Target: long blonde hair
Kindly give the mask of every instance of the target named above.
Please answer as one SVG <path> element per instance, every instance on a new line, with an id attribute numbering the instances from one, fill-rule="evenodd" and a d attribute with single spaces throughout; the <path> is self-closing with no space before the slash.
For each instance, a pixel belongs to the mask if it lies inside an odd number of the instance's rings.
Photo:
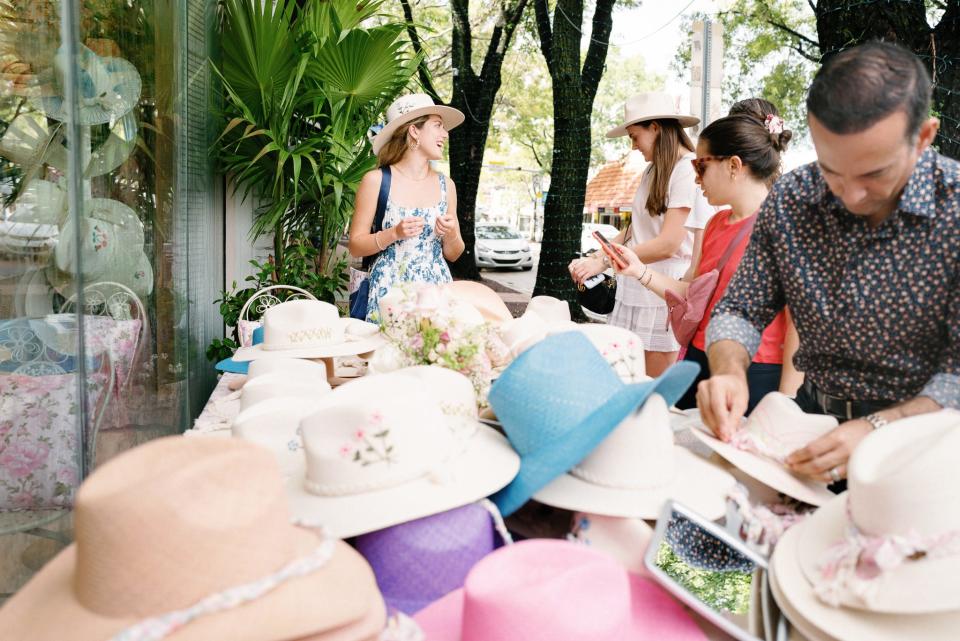
<path id="1" fill-rule="evenodd" d="M 654 122 L 659 123 L 659 133 L 654 144 L 653 160 L 648 171 L 652 172 L 650 187 L 646 203 L 646 208 L 650 216 L 658 216 L 666 212 L 668 195 L 669 183 L 673 170 L 677 162 L 677 157 L 680 146 L 692 152 L 696 149 L 677 119 L 664 119 L 640 123 L 641 126 L 648 127 Z"/>
<path id="2" fill-rule="evenodd" d="M 396 130 L 393 135 L 381 148 L 377 155 L 378 159 L 378 168 L 395 164 L 402 159 L 405 153 L 410 147 L 407 134 L 409 126 L 413 125 L 421 130 L 430 117 L 430 114 L 416 118 Z"/>

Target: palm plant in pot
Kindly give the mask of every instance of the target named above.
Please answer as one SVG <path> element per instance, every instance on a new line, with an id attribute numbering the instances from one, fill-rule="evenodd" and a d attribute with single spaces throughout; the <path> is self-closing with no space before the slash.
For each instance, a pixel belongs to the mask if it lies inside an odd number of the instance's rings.
<path id="1" fill-rule="evenodd" d="M 346 285 L 346 261 L 333 252 L 352 215 L 355 191 L 363 174 L 376 166 L 367 137 L 368 128 L 409 83 L 419 64 L 403 38 L 405 26 L 380 12 L 384 1 L 328 0 L 222 0 L 222 64 L 216 69 L 225 89 L 224 129 L 214 148 L 221 167 L 242 199 L 254 198 L 258 203 L 251 237 L 273 233 L 273 284 L 299 285 L 332 302 L 334 293 Z M 305 243 L 314 249 L 310 254 L 318 277 L 306 282 L 282 282 L 281 277 L 294 271 L 284 268 L 291 247 L 300 261 Z M 228 308 L 237 307 L 230 297 L 250 297 L 252 287 L 223 295 Z"/>

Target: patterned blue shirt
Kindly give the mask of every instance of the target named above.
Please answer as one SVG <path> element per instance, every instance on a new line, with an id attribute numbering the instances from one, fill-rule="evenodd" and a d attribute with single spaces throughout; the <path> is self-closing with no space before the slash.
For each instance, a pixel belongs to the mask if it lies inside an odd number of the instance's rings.
<path id="1" fill-rule="evenodd" d="M 747 250 L 708 325 L 707 345 L 729 338 L 743 344 L 752 356 L 760 343 L 761 332 L 785 305 L 791 310 L 801 341 L 794 364 L 825 393 L 853 400 L 900 402 L 919 395 L 930 397 L 943 407 L 960 408 L 960 164 L 929 149 L 919 159 L 894 212 L 875 229 L 863 218 L 850 214 L 828 188 L 816 163 L 806 165 L 780 178 L 762 206 Z"/>

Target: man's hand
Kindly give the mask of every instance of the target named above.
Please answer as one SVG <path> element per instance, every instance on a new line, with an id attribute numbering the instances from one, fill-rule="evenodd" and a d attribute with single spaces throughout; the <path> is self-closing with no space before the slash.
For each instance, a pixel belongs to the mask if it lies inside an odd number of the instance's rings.
<path id="1" fill-rule="evenodd" d="M 699 383 L 697 391 L 697 402 L 703 422 L 719 438 L 724 441 L 729 441 L 739 428 L 749 402 L 749 389 L 744 375 L 728 374 L 719 374 Z"/>
<path id="2" fill-rule="evenodd" d="M 847 476 L 847 464 L 850 456 L 858 444 L 873 431 L 873 426 L 865 420 L 858 419 L 844 422 L 828 433 L 789 455 L 786 460 L 787 465 L 793 472 L 811 477 L 821 481 L 830 482 Z M 830 471 L 836 469 L 837 479 L 830 475 Z"/>

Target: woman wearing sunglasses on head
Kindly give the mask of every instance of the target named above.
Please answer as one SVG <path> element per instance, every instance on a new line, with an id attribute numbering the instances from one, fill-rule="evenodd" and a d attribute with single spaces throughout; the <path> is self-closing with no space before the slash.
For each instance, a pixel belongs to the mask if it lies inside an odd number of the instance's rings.
<path id="1" fill-rule="evenodd" d="M 708 299 L 703 317 L 692 338 L 684 358 L 701 364 L 701 376 L 676 406 L 683 409 L 696 407 L 696 384 L 710 376 L 707 358 L 704 352 L 706 330 L 713 307 L 722 296 L 730 279 L 734 274 L 748 243 L 756 213 L 780 173 L 781 155 L 791 137 L 791 132 L 783 128 L 783 120 L 775 113 L 757 113 L 747 110 L 712 122 L 701 134 L 697 146 L 697 157 L 691 161 L 697 181 L 711 205 L 726 204 L 728 208 L 716 214 L 706 226 L 702 242 L 693 258 L 691 276 L 696 277 L 717 269 L 719 273 L 716 288 Z M 793 369 L 792 358 L 799 342 L 788 312 L 779 314 L 763 333 L 761 345 L 747 373 L 750 394 L 748 413 L 766 393 L 779 390 L 792 397 L 802 382 L 802 374 Z M 617 273 L 635 278 L 644 287 L 660 297 L 666 297 L 666 289 L 685 297 L 693 278 L 678 280 L 645 264 L 632 252 L 619 247 L 628 266 Z"/>
<path id="2" fill-rule="evenodd" d="M 673 278 L 681 279 L 690 267 L 696 241 L 713 211 L 708 205 L 697 187 L 689 160 L 694 158 L 694 147 L 684 129 L 700 122 L 696 116 L 680 113 L 677 101 L 664 93 L 652 92 L 629 97 L 624 108 L 624 124 L 607 133 L 607 137 L 629 136 L 633 149 L 640 151 L 649 165 L 644 172 L 634 198 L 630 224 L 613 241 L 627 244 L 633 253 Z M 646 374 L 657 377 L 676 360 L 680 347 L 666 323 L 668 314 L 665 302 L 629 278 L 617 278 L 616 305 L 606 321 L 611 325 L 629 329 L 638 335 L 644 346 Z M 580 284 L 611 266 L 603 251 L 592 256 L 571 261 L 568 269 L 574 281 Z"/>

